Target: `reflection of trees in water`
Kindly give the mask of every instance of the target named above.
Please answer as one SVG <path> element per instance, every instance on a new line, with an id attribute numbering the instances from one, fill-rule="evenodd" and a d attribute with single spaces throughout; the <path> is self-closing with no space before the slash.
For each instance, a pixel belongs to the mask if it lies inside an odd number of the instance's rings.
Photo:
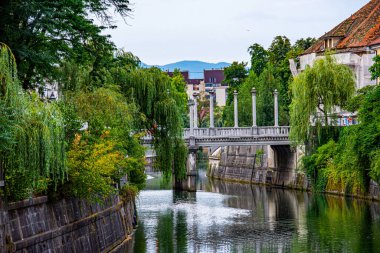
<path id="1" fill-rule="evenodd" d="M 335 196 L 311 195 L 305 192 L 301 192 L 219 181 L 210 181 L 208 188 L 209 191 L 223 194 L 223 206 L 233 208 L 251 210 L 250 216 L 236 214 L 232 209 L 226 221 L 216 220 L 205 227 L 202 215 L 192 208 L 199 208 L 200 201 L 204 197 L 196 195 L 206 193 L 173 192 L 173 208 L 158 214 L 154 237 L 155 251 L 160 252 L 317 252 L 376 252 L 380 247 L 380 241 L 375 240 L 380 237 L 380 204 L 357 200 L 353 200 Z M 145 252 L 147 240 L 144 230 L 143 223 L 135 235 L 135 252 Z M 182 204 L 191 204 L 189 209 L 183 208 Z"/>
<path id="2" fill-rule="evenodd" d="M 134 245 L 133 243 L 134 252 L 146 252 L 147 239 L 146 238 L 145 234 L 144 223 L 143 222 L 139 222 L 138 225 L 139 226 L 134 235 Z"/>
<path id="3" fill-rule="evenodd" d="M 224 230 L 224 235 L 229 234 L 236 237 L 246 238 L 249 243 L 246 242 L 242 244 L 237 243 L 233 245 L 234 251 L 244 250 L 242 252 L 251 252 L 247 249 L 256 249 L 256 251 L 267 250 L 270 252 L 281 250 L 289 251 L 291 248 L 291 244 L 293 236 L 300 233 L 305 230 L 305 212 L 309 195 L 306 193 L 273 188 L 267 188 L 260 186 L 245 184 L 233 183 L 222 181 L 211 181 L 211 191 L 232 196 L 225 199 L 225 204 L 230 207 L 242 209 L 252 210 L 250 221 L 241 221 L 245 225 L 227 226 Z"/>
<path id="4" fill-rule="evenodd" d="M 186 212 L 182 211 L 178 211 L 176 217 L 176 225 L 175 229 L 176 241 L 176 252 L 186 252 L 187 250 L 187 240 L 188 242 L 187 233 L 187 227 Z"/>
<path id="5" fill-rule="evenodd" d="M 173 212 L 171 211 L 166 213 L 159 216 L 158 222 L 156 230 L 156 235 L 157 243 L 156 241 L 157 252 L 167 253 L 171 253 L 174 252 L 173 243 L 174 236 L 173 225 Z"/>
<path id="6" fill-rule="evenodd" d="M 380 223 L 379 219 L 372 219 L 380 214 L 378 212 L 379 203 L 369 202 L 355 199 L 351 199 L 335 196 L 324 196 L 315 196 L 310 200 L 307 212 L 307 236 L 304 238 L 297 238 L 295 243 L 299 250 L 319 251 L 340 252 L 377 252 L 380 248 Z"/>

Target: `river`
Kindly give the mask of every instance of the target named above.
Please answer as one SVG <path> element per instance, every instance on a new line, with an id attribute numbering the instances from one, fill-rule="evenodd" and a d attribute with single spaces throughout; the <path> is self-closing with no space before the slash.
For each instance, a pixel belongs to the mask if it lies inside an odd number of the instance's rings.
<path id="1" fill-rule="evenodd" d="M 317 195 L 304 192 L 251 185 L 208 180 L 204 170 L 200 170 L 198 186 L 199 191 L 192 193 L 171 191 L 170 184 L 166 184 L 158 177 L 148 180 L 146 189 L 141 192 L 136 202 L 139 216 L 139 224 L 134 237 L 134 252 L 138 253 L 151 252 L 162 252 L 166 253 L 175 252 L 281 252 L 380 252 L 380 203 L 329 195 Z"/>

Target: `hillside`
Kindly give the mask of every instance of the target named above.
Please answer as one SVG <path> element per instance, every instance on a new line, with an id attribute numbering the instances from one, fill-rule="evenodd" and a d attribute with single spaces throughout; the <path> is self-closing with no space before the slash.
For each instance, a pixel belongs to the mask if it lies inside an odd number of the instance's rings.
<path id="1" fill-rule="evenodd" d="M 201 61 L 179 61 L 181 62 L 177 62 L 159 66 L 160 65 L 154 65 L 165 71 L 174 71 L 174 69 L 187 70 L 190 72 L 190 78 L 195 79 L 202 79 L 203 77 L 203 70 L 206 69 L 221 69 L 230 66 L 230 64 L 225 62 L 214 63 L 210 63 Z M 144 67 L 150 67 L 149 65 L 143 64 Z"/>

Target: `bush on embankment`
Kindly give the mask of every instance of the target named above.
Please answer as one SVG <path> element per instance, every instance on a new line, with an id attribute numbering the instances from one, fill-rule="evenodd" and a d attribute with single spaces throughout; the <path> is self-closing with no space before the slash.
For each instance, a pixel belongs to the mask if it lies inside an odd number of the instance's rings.
<path id="1" fill-rule="evenodd" d="M 325 144 L 318 147 L 315 153 L 303 158 L 303 164 L 306 172 L 312 179 L 316 191 L 329 191 L 356 195 L 365 193 L 371 179 L 380 184 L 380 86 L 376 86 L 368 87 L 360 91 L 356 97 L 350 101 L 348 108 L 354 111 L 358 110 L 358 119 L 361 124 L 344 127 L 337 141 L 331 140 Z"/>
<path id="2" fill-rule="evenodd" d="M 77 91 L 70 93 L 66 90 L 62 89 L 67 97 L 57 102 L 40 98 L 36 92 L 23 90 L 17 77 L 17 68 L 12 52 L 6 45 L 0 43 L 0 173 L 4 175 L 5 189 L 1 194 L 10 202 L 47 194 L 55 198 L 70 197 L 77 197 L 99 202 L 117 193 L 116 186 L 126 174 L 130 183 L 142 188 L 145 182 L 144 167 L 144 149 L 139 143 L 139 136 L 132 135 L 137 112 L 136 105 L 127 102 L 125 97 L 115 87 L 101 88 L 93 87 L 92 91 Z M 81 129 L 86 121 L 88 128 Z"/>

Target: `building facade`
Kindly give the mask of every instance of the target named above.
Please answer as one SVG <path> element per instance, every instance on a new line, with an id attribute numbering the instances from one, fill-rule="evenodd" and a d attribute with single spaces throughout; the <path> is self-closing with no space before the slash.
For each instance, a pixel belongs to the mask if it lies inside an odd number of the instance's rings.
<path id="1" fill-rule="evenodd" d="M 302 71 L 308 66 L 312 66 L 316 59 L 323 58 L 326 52 L 331 52 L 338 63 L 344 64 L 350 67 L 355 73 L 357 82 L 355 87 L 359 89 L 369 85 L 377 84 L 375 80 L 371 80 L 371 74 L 368 69 L 373 63 L 373 58 L 379 50 L 380 46 L 380 0 L 372 0 L 355 13 L 321 37 L 317 41 L 317 42 L 304 52 L 299 58 L 299 63 L 297 67 L 294 60 L 290 62 L 293 75 L 297 75 L 301 71 Z"/>

